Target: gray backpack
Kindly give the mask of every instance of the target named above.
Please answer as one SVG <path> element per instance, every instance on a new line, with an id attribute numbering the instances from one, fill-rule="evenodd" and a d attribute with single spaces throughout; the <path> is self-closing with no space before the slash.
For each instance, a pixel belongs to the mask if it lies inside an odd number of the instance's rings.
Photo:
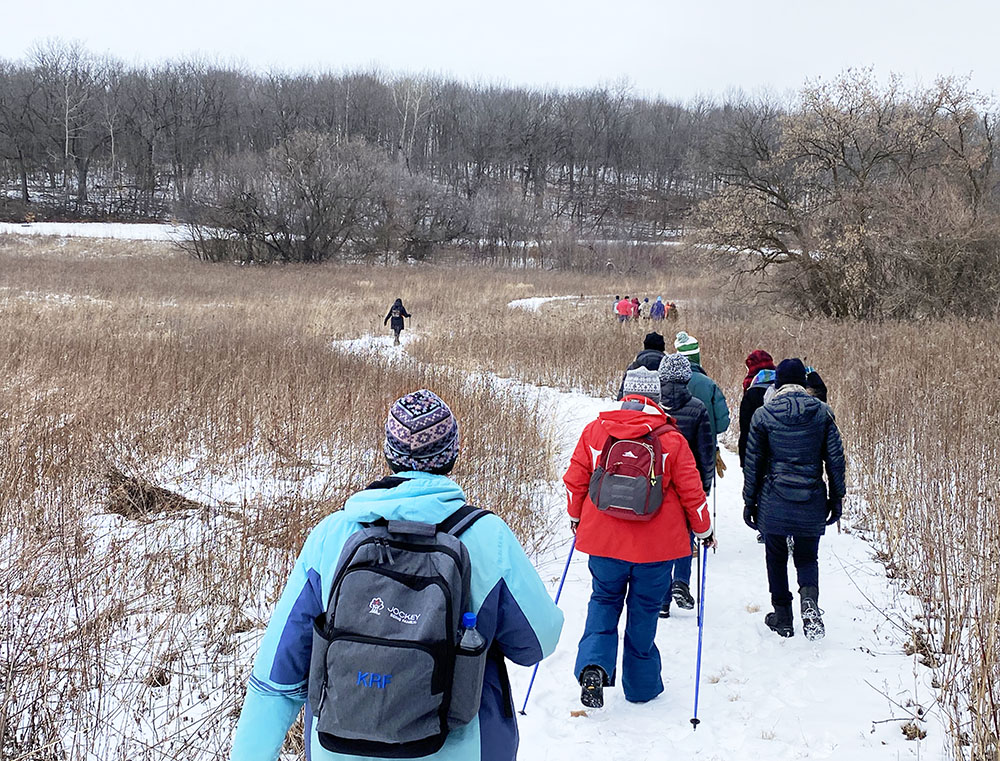
<path id="1" fill-rule="evenodd" d="M 308 693 L 320 745 L 332 752 L 362 756 L 413 758 L 429 755 L 441 748 L 450 729 L 468 723 L 478 714 L 487 652 L 485 638 L 473 636 L 481 645 L 471 652 L 459 647 L 462 616 L 469 611 L 471 567 L 468 552 L 457 536 L 488 512 L 466 504 L 441 524 L 382 520 L 366 525 L 347 540 L 337 565 L 326 612 L 315 620 Z"/>

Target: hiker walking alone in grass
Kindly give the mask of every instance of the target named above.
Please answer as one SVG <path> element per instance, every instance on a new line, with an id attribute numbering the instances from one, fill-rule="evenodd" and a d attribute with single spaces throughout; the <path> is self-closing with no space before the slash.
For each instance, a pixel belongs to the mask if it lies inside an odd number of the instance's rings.
<path id="1" fill-rule="evenodd" d="M 361 756 L 515 760 L 519 740 L 504 658 L 529 667 L 554 651 L 564 619 L 513 533 L 498 516 L 469 507 L 462 489 L 448 476 L 459 455 L 459 426 L 449 407 L 431 391 L 421 390 L 402 397 L 390 407 L 382 450 L 392 473 L 349 498 L 342 509 L 326 517 L 308 536 L 260 644 L 237 726 L 231 758 L 235 761 L 276 761 L 288 731 L 308 699 L 305 715 L 305 755 L 313 761 L 330 761 Z"/>
<path id="2" fill-rule="evenodd" d="M 383 325 L 389 324 L 394 334 L 394 345 L 398 346 L 400 343 L 400 334 L 404 328 L 404 318 L 411 318 L 412 316 L 404 307 L 401 299 L 397 298 L 387 313 L 384 319 Z"/>
<path id="3" fill-rule="evenodd" d="M 588 707 L 603 707 L 603 689 L 617 682 L 618 625 L 623 607 L 627 607 L 621 679 L 625 700 L 639 704 L 653 699 L 663 691 L 660 656 L 654 642 L 661 602 L 668 589 L 668 563 L 691 554 L 689 531 L 704 539 L 707 546 L 714 546 L 712 521 L 695 459 L 682 434 L 653 400 L 659 391 L 659 374 L 642 367 L 627 373 L 623 408 L 602 413 L 584 428 L 564 478 L 568 494 L 568 511 L 578 550 L 588 554 L 593 586 L 585 626 L 575 664 L 575 675 L 581 686 L 581 702 Z"/>
<path id="4" fill-rule="evenodd" d="M 715 472 L 715 444 L 705 405 L 701 400 L 693 397 L 688 388 L 688 383 L 692 375 L 691 363 L 681 354 L 671 354 L 664 357 L 658 369 L 661 408 L 670 415 L 687 442 L 694 456 L 704 492 L 708 494 L 712 486 Z M 690 592 L 692 557 L 687 555 L 669 563 L 667 592 L 662 600 L 660 618 L 668 618 L 672 600 L 680 609 L 693 609 L 695 602 Z M 690 535 L 691 549 L 694 550 L 694 536 Z"/>
<path id="5" fill-rule="evenodd" d="M 826 633 L 819 606 L 818 546 L 826 526 L 840 520 L 845 489 L 845 461 L 841 439 L 832 411 L 827 405 L 806 392 L 806 369 L 800 359 L 786 359 L 777 366 L 774 397 L 754 413 L 749 430 L 744 467 L 744 520 L 749 527 L 760 531 L 764 538 L 767 573 L 773 610 L 765 618 L 766 625 L 782 637 L 793 637 L 792 595 L 789 589 L 787 562 L 789 549 L 786 537 L 794 538 L 793 557 L 798 581 L 803 630 L 808 639 L 819 639 Z M 822 480 L 825 466 L 827 483 Z"/>

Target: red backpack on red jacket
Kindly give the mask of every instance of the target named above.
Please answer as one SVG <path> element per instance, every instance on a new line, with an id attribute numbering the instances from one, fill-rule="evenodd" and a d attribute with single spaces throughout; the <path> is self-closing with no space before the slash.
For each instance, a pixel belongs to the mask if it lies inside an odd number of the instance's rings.
<path id="1" fill-rule="evenodd" d="M 609 436 L 599 457 L 589 485 L 589 497 L 598 510 L 625 520 L 636 521 L 648 521 L 658 512 L 663 500 L 662 482 L 664 461 L 659 437 L 668 430 L 677 430 L 673 423 L 668 422 L 640 438 L 632 439 L 619 439 Z"/>

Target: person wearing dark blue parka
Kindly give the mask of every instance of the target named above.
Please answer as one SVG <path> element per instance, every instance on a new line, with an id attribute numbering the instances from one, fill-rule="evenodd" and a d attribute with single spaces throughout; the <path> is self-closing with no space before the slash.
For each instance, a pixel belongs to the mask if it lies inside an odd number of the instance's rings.
<path id="1" fill-rule="evenodd" d="M 779 635 L 789 637 L 794 634 L 787 566 L 788 552 L 787 536 L 794 537 L 793 558 L 797 574 L 804 632 L 809 640 L 823 637 L 824 627 L 818 606 L 818 545 L 826 526 L 840 520 L 845 489 L 845 461 L 841 439 L 832 410 L 825 403 L 807 393 L 805 365 L 798 358 L 785 360 L 777 367 L 774 397 L 753 414 L 747 443 L 744 467 L 744 519 L 748 526 L 761 532 L 765 541 L 768 580 L 774 612 L 767 614 L 764 622 Z"/>

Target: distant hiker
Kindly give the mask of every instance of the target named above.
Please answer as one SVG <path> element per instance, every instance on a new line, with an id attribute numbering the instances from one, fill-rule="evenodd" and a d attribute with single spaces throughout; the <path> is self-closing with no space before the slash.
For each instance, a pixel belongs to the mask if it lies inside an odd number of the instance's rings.
<path id="1" fill-rule="evenodd" d="M 637 703 L 650 701 L 663 691 L 660 656 L 654 642 L 661 600 L 668 589 L 667 562 L 690 554 L 689 530 L 714 547 L 713 526 L 694 458 L 687 443 L 666 414 L 645 395 L 626 395 L 621 409 L 604 412 L 584 428 L 564 478 L 568 493 L 568 511 L 580 551 L 588 554 L 593 587 L 583 636 L 579 644 L 574 672 L 581 686 L 581 702 L 588 707 L 603 707 L 603 688 L 615 684 L 618 643 L 618 625 L 623 607 L 627 605 L 621 680 L 626 700 Z M 658 378 L 647 373 L 644 382 L 649 384 L 649 393 L 656 393 Z M 637 370 L 630 378 L 640 381 L 643 375 Z M 648 476 L 652 469 L 655 483 Z"/>
<path id="2" fill-rule="evenodd" d="M 384 325 L 391 321 L 391 328 L 394 334 L 394 345 L 400 345 L 400 334 L 404 327 L 404 318 L 410 318 L 413 316 L 408 313 L 403 304 L 401 299 L 397 298 L 387 313 L 383 322 Z"/>
<path id="3" fill-rule="evenodd" d="M 744 472 L 744 520 L 749 527 L 760 531 L 764 537 L 767 572 L 773 610 L 765 618 L 766 625 L 782 637 L 793 637 L 792 595 L 789 589 L 787 565 L 789 548 L 786 537 L 794 537 L 793 559 L 797 574 L 804 634 L 810 641 L 824 636 L 825 630 L 818 604 L 818 545 L 826 527 L 840 519 L 845 488 L 845 461 L 841 439 L 832 410 L 824 403 L 806 393 L 806 369 L 800 359 L 786 359 L 777 366 L 774 398 L 754 413 L 747 442 Z M 825 465 L 827 483 L 822 479 Z"/>
<path id="4" fill-rule="evenodd" d="M 739 432 L 738 449 L 741 468 L 744 467 L 746 444 L 752 418 L 757 409 L 765 404 L 765 395 L 768 389 L 774 384 L 775 376 L 775 367 L 773 359 L 769 353 L 763 350 L 755 350 L 746 357 L 747 374 L 743 381 L 744 394 L 741 400 L 739 412 Z"/>
<path id="5" fill-rule="evenodd" d="M 632 305 L 628 296 L 626 295 L 616 304 L 616 312 L 618 316 L 619 322 L 624 322 L 628 320 L 632 313 Z"/>
<path id="6" fill-rule="evenodd" d="M 671 301 L 668 306 L 668 309 L 666 315 L 667 319 L 671 321 L 676 321 L 679 315 L 678 308 L 676 303 Z"/>
<path id="7" fill-rule="evenodd" d="M 660 385 L 660 407 L 672 417 L 688 444 L 694 456 L 704 492 L 708 495 L 713 483 L 716 450 L 706 407 L 702 401 L 692 396 L 688 388 L 688 383 L 692 375 L 691 364 L 685 356 L 678 354 L 665 355 L 661 362 L 658 373 Z M 690 592 L 692 557 L 688 555 L 673 561 L 668 572 L 669 586 L 661 604 L 660 617 L 668 617 L 672 599 L 681 609 L 693 609 L 695 602 Z M 694 536 L 691 535 L 691 546 L 693 551 Z"/>
<path id="8" fill-rule="evenodd" d="M 652 305 L 650 309 L 650 318 L 655 321 L 659 321 L 664 319 L 666 311 L 666 307 L 661 297 L 657 297 L 656 301 Z"/>
<path id="9" fill-rule="evenodd" d="M 308 536 L 260 644 L 235 734 L 233 761 L 275 761 L 288 731 L 307 699 L 305 753 L 313 761 L 330 761 L 361 756 L 515 760 L 518 737 L 504 657 L 527 667 L 553 652 L 564 620 L 512 532 L 498 516 L 468 507 L 462 489 L 448 476 L 459 454 L 459 426 L 448 406 L 431 391 L 421 390 L 402 397 L 390 407 L 382 449 L 392 474 L 350 497 L 342 509 L 326 517 Z"/>
<path id="10" fill-rule="evenodd" d="M 730 417 L 726 399 L 716 383 L 707 375 L 701 365 L 700 345 L 696 338 L 681 330 L 676 336 L 674 344 L 677 352 L 687 357 L 691 363 L 693 373 L 688 386 L 692 394 L 703 401 L 708 411 L 710 424 L 712 428 L 713 440 L 717 444 L 717 437 L 727 429 L 730 423 Z M 720 453 L 716 447 L 716 468 L 718 477 L 723 477 L 726 467 Z"/>
<path id="11" fill-rule="evenodd" d="M 658 373 L 660 363 L 664 356 L 665 344 L 664 336 L 656 332 L 650 332 L 644 337 L 643 350 L 639 352 L 633 361 L 626 369 L 626 373 L 638 367 L 642 367 Z M 618 394 L 617 399 L 621 400 L 625 393 L 624 386 L 624 375 Z"/>
<path id="12" fill-rule="evenodd" d="M 639 316 L 644 319 L 649 319 L 650 311 L 649 297 L 645 297 L 639 306 Z"/>
<path id="13" fill-rule="evenodd" d="M 637 297 L 633 297 L 631 301 L 631 308 L 632 306 L 631 315 L 632 319 L 638 320 L 640 315 L 640 302 Z"/>

